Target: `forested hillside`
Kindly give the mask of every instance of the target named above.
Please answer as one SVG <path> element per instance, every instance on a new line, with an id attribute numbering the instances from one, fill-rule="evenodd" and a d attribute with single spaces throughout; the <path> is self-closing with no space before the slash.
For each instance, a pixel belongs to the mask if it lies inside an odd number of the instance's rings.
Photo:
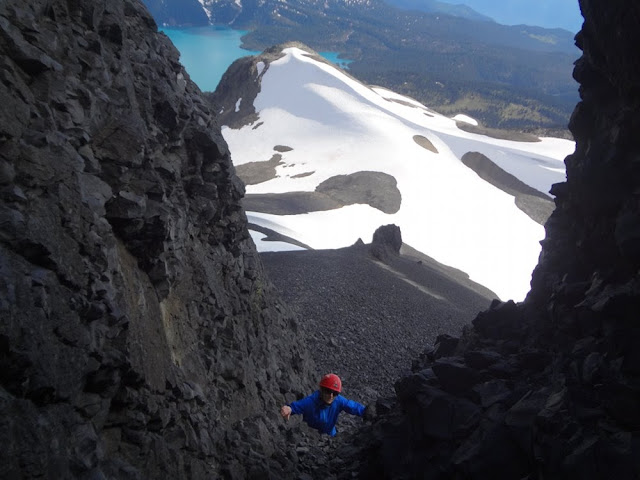
<path id="1" fill-rule="evenodd" d="M 301 41 L 317 51 L 334 51 L 353 61 L 349 66 L 350 73 L 367 83 L 380 85 L 412 97 L 445 114 L 467 113 L 487 126 L 523 130 L 542 130 L 555 135 L 565 135 L 570 113 L 578 100 L 577 85 L 570 74 L 579 52 L 573 43 L 573 34 L 564 30 L 517 26 L 509 27 L 482 19 L 476 20 L 443 14 L 403 10 L 379 1 L 363 2 L 332 1 L 321 4 L 307 0 L 300 0 L 283 3 L 272 0 L 261 2 L 244 1 L 241 7 L 230 1 L 223 0 L 215 2 L 205 2 L 207 15 L 185 17 L 183 24 L 190 25 L 205 18 L 212 23 L 221 23 L 250 31 L 243 38 L 243 46 L 252 50 L 263 50 L 273 45 L 289 41 Z M 153 0 L 145 0 L 159 23 L 181 24 L 180 19 L 170 10 L 172 1 L 164 2 L 160 10 Z"/>

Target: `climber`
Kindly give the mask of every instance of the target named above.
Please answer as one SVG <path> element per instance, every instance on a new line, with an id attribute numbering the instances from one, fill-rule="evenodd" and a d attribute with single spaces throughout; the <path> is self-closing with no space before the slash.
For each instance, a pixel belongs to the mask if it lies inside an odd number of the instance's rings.
<path id="1" fill-rule="evenodd" d="M 337 432 L 335 427 L 339 414 L 343 410 L 350 414 L 368 418 L 372 415 L 371 409 L 357 402 L 347 399 L 340 394 L 342 390 L 341 379 L 336 375 L 332 373 L 323 376 L 319 384 L 320 389 L 304 398 L 281 407 L 280 413 L 286 421 L 293 414 L 302 414 L 305 422 L 311 427 L 322 433 L 335 436 Z"/>

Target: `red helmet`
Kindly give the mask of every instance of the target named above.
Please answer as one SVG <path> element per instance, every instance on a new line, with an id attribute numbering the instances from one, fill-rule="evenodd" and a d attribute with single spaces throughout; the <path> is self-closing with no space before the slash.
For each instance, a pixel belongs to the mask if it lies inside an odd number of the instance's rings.
<path id="1" fill-rule="evenodd" d="M 323 376 L 319 384 L 320 387 L 326 388 L 335 391 L 339 393 L 341 392 L 342 386 L 340 378 L 336 374 L 330 373 Z"/>

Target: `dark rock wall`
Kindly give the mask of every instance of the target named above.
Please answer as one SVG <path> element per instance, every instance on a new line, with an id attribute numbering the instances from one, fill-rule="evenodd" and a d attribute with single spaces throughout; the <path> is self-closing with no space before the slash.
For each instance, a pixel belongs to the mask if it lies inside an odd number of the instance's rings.
<path id="1" fill-rule="evenodd" d="M 594 273 L 608 283 L 624 283 L 636 275 L 640 264 L 640 221 L 638 189 L 640 170 L 639 153 L 640 53 L 634 46 L 640 39 L 640 7 L 633 2 L 615 1 L 611 5 L 591 0 L 580 2 L 586 21 L 576 38 L 577 44 L 583 51 L 583 56 L 575 63 L 574 76 L 580 84 L 581 99 L 572 116 L 570 127 L 577 141 L 576 153 L 566 158 L 567 182 L 554 187 L 557 208 L 547 227 L 547 235 L 539 266 L 534 277 L 532 295 L 545 301 L 563 281 L 562 276 L 567 276 L 563 283 L 580 282 L 592 282 Z"/>
<path id="2" fill-rule="evenodd" d="M 388 478 L 452 479 L 583 479 L 640 478 L 640 304 L 640 50 L 640 4 L 630 0 L 603 1 L 580 0 L 585 23 L 576 40 L 584 55 L 575 64 L 574 76 L 580 83 L 581 99 L 569 124 L 577 143 L 576 151 L 566 159 L 567 182 L 553 186 L 556 208 L 546 224 L 546 237 L 538 266 L 532 275 L 532 290 L 523 304 L 495 302 L 489 310 L 480 314 L 460 339 L 442 338 L 413 363 L 413 373 L 396 382 L 396 398 L 378 404 L 382 414 L 374 427 L 363 434 L 361 441 L 368 446 L 369 461 L 363 476 L 381 475 Z"/>
<path id="3" fill-rule="evenodd" d="M 241 479 L 252 462 L 264 470 L 279 468 L 270 464 L 275 445 L 268 435 L 276 424 L 278 407 L 293 390 L 310 388 L 307 354 L 292 338 L 297 329 L 295 319 L 274 295 L 249 236 L 240 202 L 243 191 L 214 117 L 179 62 L 178 53 L 137 0 L 3 0 L 0 9 L 0 337 L 0 478 L 85 478 L 215 478 L 224 473 Z"/>

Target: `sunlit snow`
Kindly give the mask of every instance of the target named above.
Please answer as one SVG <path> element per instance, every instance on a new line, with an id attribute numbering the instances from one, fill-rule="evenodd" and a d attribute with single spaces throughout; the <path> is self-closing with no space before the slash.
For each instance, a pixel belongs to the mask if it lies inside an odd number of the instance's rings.
<path id="1" fill-rule="evenodd" d="M 478 122 L 474 119 L 466 115 L 462 114 L 458 114 L 452 118 L 454 119 L 452 120 L 461 121 L 476 126 L 478 125 Z"/>
<path id="2" fill-rule="evenodd" d="M 333 176 L 366 170 L 384 172 L 393 176 L 402 195 L 400 211 L 389 215 L 367 205 L 353 205 L 334 210 L 295 215 L 273 215 L 247 211 L 252 222 L 294 238 L 315 249 L 351 246 L 359 238 L 368 243 L 380 225 L 395 224 L 401 228 L 403 241 L 440 262 L 466 272 L 470 278 L 492 290 L 503 299 L 523 300 L 529 289 L 530 275 L 538 260 L 545 229 L 515 206 L 514 198 L 483 180 L 459 160 L 463 154 L 472 151 L 483 153 L 503 169 L 545 194 L 553 183 L 565 181 L 563 158 L 574 151 L 574 142 L 546 137 L 534 143 L 500 140 L 460 130 L 453 119 L 437 114 L 418 102 L 385 89 L 367 87 L 332 66 L 312 59 L 302 49 L 287 48 L 283 57 L 271 63 L 261 80 L 261 90 L 254 102 L 261 124 L 257 129 L 254 124 L 238 129 L 222 128 L 235 165 L 271 159 L 276 145 L 285 145 L 293 149 L 284 153 L 275 178 L 259 184 L 247 186 L 247 193 L 279 193 L 295 191 L 312 191 L 323 181 Z M 260 251 L 299 248 L 288 244 L 276 245 L 252 234 Z M 434 153 L 413 141 L 415 136 L 426 137 L 439 152 Z"/>

